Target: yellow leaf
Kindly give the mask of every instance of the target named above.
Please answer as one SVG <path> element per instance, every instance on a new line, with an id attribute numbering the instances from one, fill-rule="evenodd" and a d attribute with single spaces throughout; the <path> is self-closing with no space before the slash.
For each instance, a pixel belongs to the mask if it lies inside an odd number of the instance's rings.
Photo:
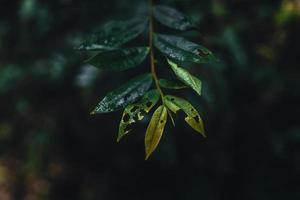
<path id="1" fill-rule="evenodd" d="M 186 114 L 185 121 L 195 130 L 200 133 L 205 137 L 206 137 L 204 128 L 204 124 L 197 110 L 187 101 L 181 98 L 169 95 L 168 95 L 164 97 L 164 102 L 167 107 L 173 112 L 175 113 L 179 110 L 183 110 Z"/>
<path id="2" fill-rule="evenodd" d="M 164 130 L 165 125 L 167 121 L 167 108 L 163 105 L 162 105 L 158 107 L 154 113 L 150 122 L 147 129 L 145 139 L 145 146 L 146 158 L 145 157 L 146 161 L 149 157 L 154 151 L 158 145 L 159 143 Z"/>

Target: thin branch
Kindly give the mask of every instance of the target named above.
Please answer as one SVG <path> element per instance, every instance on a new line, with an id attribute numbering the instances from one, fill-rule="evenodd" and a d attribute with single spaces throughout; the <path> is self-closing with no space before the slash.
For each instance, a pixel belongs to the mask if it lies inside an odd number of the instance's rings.
<path id="1" fill-rule="evenodd" d="M 153 0 L 149 0 L 149 43 L 150 51 L 151 69 L 151 73 L 154 79 L 156 86 L 156 87 L 160 93 L 160 94 L 163 100 L 164 95 L 161 89 L 159 84 L 159 80 L 157 76 L 155 65 L 155 60 L 153 46 L 153 35 L 154 31 L 153 22 Z"/>

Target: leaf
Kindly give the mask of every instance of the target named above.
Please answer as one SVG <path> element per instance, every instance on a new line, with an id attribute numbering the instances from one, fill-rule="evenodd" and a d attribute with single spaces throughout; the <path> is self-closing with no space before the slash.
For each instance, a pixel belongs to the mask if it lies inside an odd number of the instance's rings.
<path id="1" fill-rule="evenodd" d="M 159 143 L 164 130 L 165 125 L 167 121 L 167 108 L 163 105 L 162 105 L 158 107 L 154 113 L 150 122 L 147 129 L 145 139 L 145 144 L 146 158 L 145 157 L 146 161 L 149 157 L 154 151 L 158 145 Z"/>
<path id="2" fill-rule="evenodd" d="M 175 9 L 172 8 L 167 6 L 166 6 L 159 5 L 154 7 L 153 15 L 160 23 L 170 28 L 172 28 L 178 30 L 182 30 L 182 31 L 186 30 L 195 29 L 195 25 L 183 14 Z"/>
<path id="3" fill-rule="evenodd" d="M 126 130 L 128 126 L 136 122 L 136 120 L 141 120 L 144 118 L 144 114 L 149 112 L 155 105 L 158 101 L 160 97 L 158 90 L 154 89 L 156 90 L 151 90 L 146 93 L 140 101 L 134 104 L 131 104 L 126 107 L 123 113 L 121 121 L 119 127 L 119 129 L 117 141 L 119 142 L 122 138 L 124 136 L 132 130 Z"/>
<path id="4" fill-rule="evenodd" d="M 133 103 L 145 94 L 151 86 L 152 82 L 152 75 L 150 74 L 144 74 L 132 79 L 119 88 L 107 94 L 91 113 L 91 114 L 106 113 L 115 111 L 124 108 L 128 105 Z"/>
<path id="5" fill-rule="evenodd" d="M 218 61 L 218 59 L 205 47 L 201 45 L 196 44 L 185 39 L 184 38 L 170 35 L 156 34 L 154 36 L 154 43 L 155 47 L 161 51 L 162 53 L 171 58 L 181 61 L 185 61 L 192 62 L 200 64 L 205 63 L 210 63 Z"/>
<path id="6" fill-rule="evenodd" d="M 179 82 L 171 80 L 163 79 L 159 79 L 159 83 L 161 87 L 168 89 L 183 89 L 188 87 L 184 85 Z"/>
<path id="7" fill-rule="evenodd" d="M 187 116 L 186 115 L 185 121 L 195 130 L 200 133 L 205 137 L 206 137 L 205 133 L 204 126 L 203 122 L 197 110 L 187 101 L 181 98 L 169 95 L 166 95 L 164 98 L 164 103 L 171 111 L 175 113 L 179 110 L 183 110 Z"/>
<path id="8" fill-rule="evenodd" d="M 200 80 L 196 77 L 192 75 L 186 70 L 177 66 L 177 64 L 168 59 L 168 62 L 174 72 L 179 79 L 180 80 L 185 84 L 190 87 L 195 91 L 196 91 L 198 95 L 201 95 L 201 89 L 202 85 L 201 80 Z"/>
<path id="9" fill-rule="evenodd" d="M 81 50 L 87 50 L 91 51 L 100 50 L 110 50 L 115 49 L 123 44 L 124 44 L 130 41 L 138 36 L 143 32 L 144 32 L 147 26 L 148 22 L 148 20 L 143 20 L 131 19 L 133 20 L 123 21 L 112 21 L 104 25 L 100 30 L 93 34 L 84 41 L 80 46 L 74 49 Z"/>
<path id="10" fill-rule="evenodd" d="M 86 62 L 94 66 L 103 70 L 116 71 L 123 71 L 136 66 L 140 64 L 144 61 L 148 54 L 150 49 L 147 47 L 134 47 L 136 48 L 121 49 L 109 51 L 101 52 L 97 54 L 88 60 Z"/>

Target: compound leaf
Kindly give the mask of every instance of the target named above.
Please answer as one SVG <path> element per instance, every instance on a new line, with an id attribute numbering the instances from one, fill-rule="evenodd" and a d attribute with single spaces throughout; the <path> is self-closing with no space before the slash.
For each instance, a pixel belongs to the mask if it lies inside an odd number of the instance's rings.
<path id="1" fill-rule="evenodd" d="M 182 30 L 182 31 L 191 29 L 195 29 L 195 27 L 191 20 L 186 17 L 185 15 L 173 8 L 167 6 L 157 5 L 159 6 L 155 6 L 153 12 L 154 17 L 162 24 L 170 28 L 172 28 L 178 30 Z"/>
<path id="2" fill-rule="evenodd" d="M 170 35 L 156 34 L 154 36 L 154 43 L 155 47 L 161 51 L 162 53 L 171 58 L 181 61 L 185 61 L 192 62 L 200 64 L 205 63 L 210 63 L 218 61 L 216 57 L 205 47 L 201 45 L 196 44 L 185 39 L 184 38 Z"/>
<path id="3" fill-rule="evenodd" d="M 152 79 L 152 75 L 150 74 L 144 74 L 132 79 L 119 88 L 107 94 L 91 113 L 91 114 L 106 113 L 115 111 L 126 107 L 126 106 L 135 102 L 147 92 L 151 86 L 153 80 Z"/>
<path id="4" fill-rule="evenodd" d="M 181 98 L 169 95 L 166 95 L 164 98 L 164 103 L 171 111 L 175 113 L 179 110 L 183 110 L 187 116 L 186 115 L 185 121 L 195 130 L 200 133 L 205 137 L 206 137 L 205 133 L 204 126 L 203 122 L 197 110 L 187 101 Z"/>
<path id="5" fill-rule="evenodd" d="M 124 136 L 131 131 L 130 129 L 126 130 L 128 126 L 134 123 L 138 120 L 142 120 L 144 118 L 144 114 L 149 112 L 155 105 L 158 101 L 160 97 L 158 90 L 154 89 L 156 90 L 151 90 L 146 93 L 141 100 L 134 104 L 131 104 L 126 107 L 123 113 L 121 121 L 119 127 L 119 129 L 117 141 L 119 142 L 122 138 Z"/>
<path id="6" fill-rule="evenodd" d="M 159 143 L 164 130 L 165 125 L 167 121 L 167 108 L 163 105 L 162 105 L 157 108 L 152 117 L 152 119 L 151 119 L 146 132 L 145 141 L 145 146 L 146 158 L 145 157 L 146 161 L 153 152 L 155 150 Z"/>
<path id="7" fill-rule="evenodd" d="M 181 83 L 177 81 L 170 80 L 164 79 L 159 79 L 159 83 L 161 87 L 168 89 L 183 89 L 188 87 L 186 86 Z"/>
<path id="8" fill-rule="evenodd" d="M 182 68 L 178 67 L 178 65 L 170 60 L 168 58 L 168 63 L 171 67 L 174 72 L 179 79 L 180 80 L 185 84 L 190 87 L 195 91 L 196 91 L 198 95 L 201 95 L 201 87 L 202 85 L 201 80 L 200 80 L 196 77 L 192 75 L 186 70 Z"/>
<path id="9" fill-rule="evenodd" d="M 109 22 L 102 27 L 101 28 L 101 29 L 97 31 L 85 40 L 80 46 L 74 49 L 81 50 L 88 50 L 92 51 L 101 50 L 110 50 L 115 49 L 123 44 L 124 44 L 130 41 L 138 36 L 142 33 L 143 33 L 147 26 L 148 22 L 148 20 L 143 20 L 131 19 L 133 20 L 123 21 L 113 21 Z"/>
<path id="10" fill-rule="evenodd" d="M 120 49 L 102 52 L 99 53 L 94 56 L 88 60 L 86 62 L 96 67 L 104 70 L 115 71 L 123 71 L 136 66 L 140 64 L 144 61 L 147 56 L 149 52 L 149 48 L 147 47 L 136 47 L 134 48 Z"/>

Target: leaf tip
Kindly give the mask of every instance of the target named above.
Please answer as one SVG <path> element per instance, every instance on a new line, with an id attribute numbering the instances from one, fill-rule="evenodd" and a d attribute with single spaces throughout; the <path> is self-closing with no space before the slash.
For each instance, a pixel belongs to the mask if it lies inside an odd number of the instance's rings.
<path id="1" fill-rule="evenodd" d="M 213 61 L 218 63 L 221 62 L 221 59 L 220 59 L 213 55 Z"/>
<path id="2" fill-rule="evenodd" d="M 90 111 L 90 115 L 94 115 L 97 114 L 95 110 L 94 109 L 91 113 Z"/>
<path id="3" fill-rule="evenodd" d="M 204 127 L 202 125 L 202 129 L 200 133 L 204 138 L 207 138 L 207 135 L 206 135 Z"/>
<path id="4" fill-rule="evenodd" d="M 118 143 L 121 141 L 122 137 L 119 137 L 119 135 L 116 141 Z"/>
<path id="5" fill-rule="evenodd" d="M 203 127 L 202 126 L 200 130 L 197 131 L 205 138 L 207 138 L 207 136 Z"/>
<path id="6" fill-rule="evenodd" d="M 146 153 L 145 157 L 145 161 L 147 161 L 149 158 L 151 154 L 152 153 L 148 154 L 150 153 Z"/>
<path id="7" fill-rule="evenodd" d="M 125 132 L 119 132 L 117 139 L 117 143 L 119 143 L 124 136 L 128 134 L 131 130 L 129 130 Z"/>
<path id="8" fill-rule="evenodd" d="M 202 94 L 201 90 L 197 91 L 196 91 L 199 96 L 203 95 Z"/>

